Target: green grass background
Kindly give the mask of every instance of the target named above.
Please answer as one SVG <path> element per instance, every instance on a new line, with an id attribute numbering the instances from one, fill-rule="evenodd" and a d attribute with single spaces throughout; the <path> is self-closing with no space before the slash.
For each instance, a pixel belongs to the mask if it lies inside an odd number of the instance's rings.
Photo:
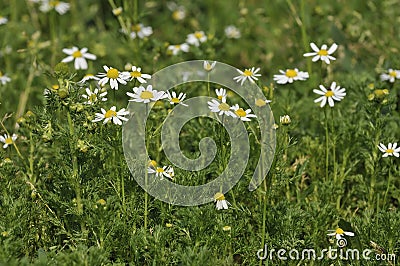
<path id="1" fill-rule="evenodd" d="M 320 249 L 336 246 L 326 232 L 339 226 L 356 234 L 350 241 L 350 247 L 361 249 L 372 248 L 369 241 L 374 241 L 390 253 L 400 256 L 400 174 L 398 158 L 382 158 L 377 146 L 381 142 L 400 142 L 400 115 L 396 105 L 399 100 L 399 80 L 392 84 L 379 81 L 379 74 L 390 68 L 400 69 L 400 12 L 396 0 L 368 1 L 255 1 L 176 1 L 188 11 L 185 20 L 174 21 L 165 1 L 139 1 L 137 10 L 134 1 L 115 1 L 124 8 L 122 18 L 152 26 L 154 33 L 146 40 L 129 40 L 119 32 L 119 26 L 108 1 L 70 0 L 71 8 L 65 15 L 39 12 L 38 5 L 27 1 L 3 0 L 0 4 L 0 15 L 8 17 L 10 22 L 0 26 L 0 71 L 12 77 L 12 82 L 0 86 L 0 115 L 13 114 L 3 122 L 7 129 L 20 135 L 17 143 L 24 158 L 20 158 L 13 147 L 0 151 L 0 264 L 11 265 L 260 265 L 256 253 L 264 243 L 275 248 Z M 212 203 L 196 207 L 177 207 L 149 198 L 148 226 L 144 226 L 144 192 L 131 177 L 122 154 L 120 127 L 95 125 L 89 119 L 99 108 L 85 107 L 83 111 L 76 111 L 81 91 L 73 91 L 64 102 L 56 95 L 45 100 L 42 90 L 58 83 L 53 74 L 55 65 L 65 57 L 61 49 L 73 46 L 86 47 L 99 58 L 89 63 L 88 71 L 79 70 L 73 80 L 77 81 L 85 74 L 103 72 L 102 64 L 122 69 L 127 62 L 141 66 L 144 73 L 152 73 L 174 63 L 195 59 L 211 59 L 230 64 L 240 69 L 255 66 L 261 68 L 260 86 L 264 87 L 267 98 L 272 99 L 271 108 L 278 122 L 281 115 L 289 114 L 293 123 L 277 128 L 277 149 L 274 163 L 266 179 L 268 189 L 261 187 L 252 193 L 246 189 L 258 157 L 254 135 L 251 139 L 253 156 L 243 178 L 226 196 L 227 200 L 237 202 L 230 210 L 217 211 Z M 312 102 L 317 97 L 312 92 L 321 82 L 327 85 L 333 80 L 347 89 L 347 97 L 328 112 L 329 120 L 325 119 L 323 110 Z M 321 71 L 321 65 L 303 57 L 303 53 L 310 51 L 309 42 L 330 44 L 336 42 L 340 47 L 335 53 L 336 61 Z M 210 40 L 185 55 L 171 56 L 166 53 L 168 44 L 182 43 L 194 30 L 204 30 Z M 329 260 L 319 261 L 283 261 L 275 260 L 261 262 L 268 265 L 389 265 L 394 262 Z M 281 69 L 294 68 L 310 72 L 310 80 L 289 85 L 273 85 L 272 77 Z M 185 129 L 191 137 L 182 135 L 182 150 L 191 150 L 202 137 L 216 135 L 209 128 L 194 122 Z M 196 175 L 176 170 L 178 176 L 194 185 L 205 178 L 212 178 L 225 163 L 220 153 L 211 167 Z M 329 141 L 330 159 L 335 152 L 335 160 L 328 163 L 329 177 L 325 177 L 325 124 L 330 126 Z M 372 85 L 377 89 L 390 89 L 385 103 L 368 100 Z M 223 30 L 229 24 L 237 25 L 243 36 L 237 40 L 225 39 Z M 162 122 L 170 107 L 165 103 L 152 117 L 155 126 Z M 158 139 L 151 143 L 153 157 L 166 164 Z M 131 86 L 122 86 L 116 95 L 119 108 L 126 107 L 126 92 Z M 196 91 L 204 91 L 204 86 L 194 84 L 187 97 L 197 96 Z M 72 116 L 75 133 L 71 134 L 67 113 Z M 89 151 L 82 152 L 78 143 L 86 145 Z M 25 115 L 28 110 L 34 111 L 34 118 Z M 98 203 L 99 198 L 106 200 L 106 205 Z M 19 129 L 14 128 L 17 120 L 21 123 Z M 231 231 L 222 231 L 228 225 Z M 232 96 L 233 102 L 241 100 Z"/>

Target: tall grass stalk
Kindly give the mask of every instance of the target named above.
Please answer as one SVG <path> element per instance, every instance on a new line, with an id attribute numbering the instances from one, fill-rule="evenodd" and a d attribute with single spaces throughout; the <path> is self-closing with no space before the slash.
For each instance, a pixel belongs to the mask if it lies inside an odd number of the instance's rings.
<path id="1" fill-rule="evenodd" d="M 328 115 L 328 111 L 327 107 L 324 108 L 325 124 L 325 181 L 328 181 L 329 173 L 329 135 L 329 128 L 328 123 L 329 119 Z"/>

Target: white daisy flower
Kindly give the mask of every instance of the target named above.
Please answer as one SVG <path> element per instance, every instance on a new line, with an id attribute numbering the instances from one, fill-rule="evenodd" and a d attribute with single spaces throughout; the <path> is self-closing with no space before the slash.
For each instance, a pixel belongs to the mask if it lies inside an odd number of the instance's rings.
<path id="1" fill-rule="evenodd" d="M 315 103 L 321 102 L 320 106 L 321 108 L 325 106 L 327 101 L 328 101 L 329 106 L 332 107 L 334 106 L 334 100 L 337 101 L 341 101 L 344 97 L 346 95 L 345 88 L 340 88 L 340 86 L 336 86 L 336 82 L 332 82 L 330 89 L 327 89 L 322 85 L 319 86 L 320 90 L 314 89 L 313 92 L 322 96 L 314 100 Z"/>
<path id="2" fill-rule="evenodd" d="M 150 26 L 145 26 L 141 23 L 134 25 L 131 26 L 131 30 L 130 37 L 133 39 L 138 38 L 142 39 L 149 36 L 153 33 L 152 27 Z"/>
<path id="3" fill-rule="evenodd" d="M 118 16 L 122 14 L 123 10 L 124 9 L 120 6 L 121 7 L 118 7 L 112 10 L 112 13 L 116 16 Z"/>
<path id="4" fill-rule="evenodd" d="M 187 94 L 181 93 L 177 96 L 176 92 L 172 91 L 172 93 L 171 95 L 169 91 L 167 91 L 167 97 L 171 105 L 172 104 L 180 104 L 184 106 L 188 106 L 188 105 L 183 103 L 182 101 L 185 99 L 186 95 Z"/>
<path id="5" fill-rule="evenodd" d="M 186 16 L 186 11 L 183 7 L 179 7 L 178 9 L 172 12 L 172 17 L 175 21 L 179 21 L 183 20 Z"/>
<path id="6" fill-rule="evenodd" d="M 224 31 L 227 38 L 233 39 L 237 39 L 241 37 L 241 33 L 239 29 L 236 27 L 232 25 L 230 25 L 226 27 Z"/>
<path id="7" fill-rule="evenodd" d="M 173 54 L 173 55 L 177 55 L 180 51 L 185 52 L 185 53 L 189 51 L 189 45 L 186 43 L 182 43 L 184 44 L 170 45 L 168 46 L 167 51 Z"/>
<path id="8" fill-rule="evenodd" d="M 380 143 L 378 147 L 380 151 L 384 153 L 382 156 L 383 157 L 393 156 L 398 157 L 400 156 L 400 146 L 398 147 L 397 148 L 397 143 L 388 143 L 388 144 L 387 148 L 384 144 Z"/>
<path id="9" fill-rule="evenodd" d="M 230 110 L 231 107 L 226 103 L 226 98 L 222 98 L 221 102 L 217 101 L 219 100 L 214 99 L 210 101 L 208 101 L 209 108 L 212 112 L 217 113 L 220 115 L 225 115 L 235 117 L 237 116 L 231 111 Z"/>
<path id="10" fill-rule="evenodd" d="M 70 8 L 70 4 L 65 2 L 60 1 L 48 0 L 42 0 L 41 2 L 41 6 L 38 8 L 43 12 L 48 12 L 53 9 L 55 9 L 57 13 L 58 13 L 61 15 L 65 14 Z"/>
<path id="11" fill-rule="evenodd" d="M 101 78 L 98 83 L 99 83 L 100 86 L 103 86 L 109 82 L 110 82 L 111 89 L 119 90 L 118 89 L 118 83 L 125 85 L 127 83 L 125 79 L 124 80 L 124 75 L 116 69 L 105 65 L 103 67 L 106 72 L 107 73 L 100 73 L 97 75 L 100 79 Z"/>
<path id="12" fill-rule="evenodd" d="M 310 45 L 312 49 L 314 52 L 306 53 L 302 56 L 308 57 L 311 56 L 313 56 L 312 61 L 315 62 L 319 60 L 323 61 L 327 64 L 330 64 L 330 60 L 336 60 L 336 58 L 332 56 L 331 56 L 336 50 L 338 46 L 336 43 L 333 43 L 331 47 L 328 50 L 326 44 L 321 45 L 321 49 L 318 48 L 315 43 L 310 43 Z"/>
<path id="13" fill-rule="evenodd" d="M 101 108 L 101 113 L 97 113 L 95 114 L 96 118 L 91 122 L 96 122 L 104 120 L 102 124 L 105 124 L 111 121 L 115 124 L 118 125 L 122 125 L 122 121 L 127 121 L 129 120 L 125 116 L 129 114 L 129 112 L 125 110 L 125 108 L 120 109 L 122 110 L 116 111 L 116 106 L 112 106 L 109 110 L 105 111 L 105 109 Z"/>
<path id="14" fill-rule="evenodd" d="M 123 76 L 124 75 L 126 80 L 130 79 L 130 81 L 137 79 L 141 84 L 146 83 L 147 83 L 146 79 L 151 79 L 151 75 L 149 74 L 145 74 L 141 73 L 141 69 L 140 67 L 132 66 L 131 69 L 133 71 L 129 72 L 123 72 Z"/>
<path id="15" fill-rule="evenodd" d="M 222 99 L 227 97 L 227 93 L 226 89 L 222 88 L 218 89 L 215 90 L 215 91 L 217 95 L 218 100 L 222 100 Z"/>
<path id="16" fill-rule="evenodd" d="M 0 16 L 0 25 L 2 25 L 7 24 L 8 20 L 6 17 Z"/>
<path id="17" fill-rule="evenodd" d="M 157 101 L 166 97 L 168 97 L 167 96 L 164 91 L 161 91 L 153 90 L 152 85 L 148 85 L 146 89 L 142 86 L 132 88 L 134 93 L 128 92 L 126 94 L 133 99 L 128 100 L 130 101 L 148 103 L 152 101 Z"/>
<path id="18" fill-rule="evenodd" d="M 174 175 L 174 171 L 172 167 L 171 166 L 155 167 L 151 166 L 149 167 L 148 168 L 148 173 L 151 174 L 155 174 L 157 178 L 158 177 L 162 179 L 164 177 L 166 177 L 170 179 L 173 179 Z"/>
<path id="19" fill-rule="evenodd" d="M 204 33 L 204 31 L 195 31 L 197 32 L 187 35 L 186 43 L 187 43 L 191 45 L 198 46 L 202 43 L 207 41 L 207 37 Z"/>
<path id="20" fill-rule="evenodd" d="M 342 230 L 344 229 L 338 228 L 335 230 L 327 230 L 333 233 L 329 233 L 326 235 L 331 236 L 335 236 L 338 240 L 343 238 L 344 236 L 344 235 L 348 236 L 352 236 L 356 235 L 352 232 Z"/>
<path id="21" fill-rule="evenodd" d="M 280 116 L 280 123 L 283 125 L 289 125 L 291 123 L 291 119 L 289 115 L 283 115 L 285 116 Z"/>
<path id="22" fill-rule="evenodd" d="M 272 102 L 271 100 L 255 99 L 255 105 L 259 107 L 262 107 L 270 103 L 271 102 Z"/>
<path id="23" fill-rule="evenodd" d="M 3 86 L 4 85 L 9 82 L 11 81 L 11 77 L 10 79 L 7 75 L 3 74 L 0 70 L 0 82 Z"/>
<path id="24" fill-rule="evenodd" d="M 86 104 L 92 105 L 97 102 L 100 101 L 107 101 L 107 99 L 105 96 L 107 95 L 107 91 L 106 91 L 99 93 L 99 89 L 97 87 L 93 92 L 88 88 L 86 88 L 86 94 L 84 94 L 81 96 L 87 100 L 87 101 L 83 102 Z"/>
<path id="25" fill-rule="evenodd" d="M 210 62 L 206 60 L 203 62 L 203 66 L 204 70 L 206 70 L 208 72 L 212 71 L 214 68 L 216 64 L 216 61 Z"/>
<path id="26" fill-rule="evenodd" d="M 240 82 L 242 86 L 243 84 L 246 80 L 248 80 L 253 83 L 259 78 L 256 78 L 262 75 L 256 72 L 259 72 L 260 68 L 255 69 L 255 67 L 250 68 L 252 69 L 245 69 L 245 71 L 242 71 L 238 69 L 236 70 L 241 74 L 238 76 L 232 79 L 239 83 Z"/>
<path id="27" fill-rule="evenodd" d="M 179 21 L 184 19 L 186 16 L 186 11 L 184 7 L 183 6 L 179 6 L 174 2 L 167 2 L 167 6 L 170 11 L 172 11 L 172 17 L 175 21 Z"/>
<path id="28" fill-rule="evenodd" d="M 233 110 L 236 117 L 243 121 L 251 121 L 251 119 L 249 118 L 256 117 L 257 117 L 256 115 L 252 114 L 251 113 L 251 109 L 247 109 L 246 111 L 242 108 L 240 108 L 238 104 L 234 104 L 230 109 Z"/>
<path id="29" fill-rule="evenodd" d="M 219 210 L 224 209 L 228 209 L 228 205 L 231 205 L 225 198 L 223 193 L 222 193 L 219 192 L 214 195 L 214 201 L 216 204 L 216 209 Z"/>
<path id="30" fill-rule="evenodd" d="M 89 80 L 100 80 L 100 78 L 90 73 L 88 74 L 87 74 L 78 82 L 80 83 L 84 83 L 88 81 Z"/>
<path id="31" fill-rule="evenodd" d="M 14 134 L 11 136 L 7 135 L 9 134 L 4 134 L 4 136 L 1 136 L 0 134 L 0 140 L 3 144 L 4 143 L 3 147 L 5 150 L 8 146 L 13 144 L 16 140 L 18 136 L 15 134 Z"/>
<path id="32" fill-rule="evenodd" d="M 76 70 L 83 69 L 87 69 L 88 65 L 86 59 L 92 60 L 96 60 L 96 55 L 89 53 L 87 53 L 88 49 L 86 47 L 79 50 L 77 47 L 74 46 L 70 49 L 64 48 L 62 51 L 69 56 L 63 59 L 62 62 L 66 63 L 74 60 L 74 67 Z"/>
<path id="33" fill-rule="evenodd" d="M 293 83 L 293 81 L 300 80 L 305 80 L 310 77 L 309 76 L 308 72 L 299 71 L 296 67 L 295 69 L 287 69 L 286 71 L 280 70 L 279 71 L 281 74 L 274 75 L 274 76 L 273 80 L 277 81 L 278 85 L 279 84 Z"/>
<path id="34" fill-rule="evenodd" d="M 388 69 L 388 73 L 384 73 L 380 75 L 380 79 L 383 81 L 387 81 L 387 80 L 392 83 L 396 82 L 395 81 L 395 79 L 400 79 L 400 70 L 398 70 Z"/>

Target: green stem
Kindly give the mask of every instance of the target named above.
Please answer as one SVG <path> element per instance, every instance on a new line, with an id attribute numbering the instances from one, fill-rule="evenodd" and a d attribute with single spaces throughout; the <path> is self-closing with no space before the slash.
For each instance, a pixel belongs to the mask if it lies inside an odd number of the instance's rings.
<path id="1" fill-rule="evenodd" d="M 148 194 L 145 190 L 144 199 L 144 205 L 145 203 L 144 210 L 144 228 L 147 229 L 148 219 Z M 144 166 L 146 167 L 145 176 L 145 187 L 147 190 L 148 183 L 148 179 L 147 164 Z"/>
<path id="2" fill-rule="evenodd" d="M 17 109 L 16 117 L 18 118 L 22 116 L 26 108 L 27 103 L 31 89 L 32 85 L 31 87 L 34 77 L 35 71 L 34 62 L 35 64 L 35 59 L 33 58 L 30 66 L 29 71 L 28 77 L 26 81 L 25 87 L 25 91 L 21 93 Z"/>
<path id="3" fill-rule="evenodd" d="M 69 132 L 71 139 L 69 142 L 70 146 L 70 151 L 72 159 L 73 170 L 72 175 L 72 180 L 74 183 L 74 187 L 76 195 L 77 211 L 77 212 L 80 217 L 83 213 L 83 206 L 81 196 L 81 192 L 79 179 L 78 168 L 78 163 L 77 156 L 75 150 L 74 144 L 76 143 L 75 138 L 75 134 L 74 127 L 70 112 L 67 112 L 67 117 L 69 128 Z M 79 219 L 81 220 L 81 227 L 82 233 L 86 232 L 85 225 L 83 219 Z"/>
<path id="4" fill-rule="evenodd" d="M 207 84 L 208 96 L 211 97 L 210 90 L 210 74 L 208 71 L 207 76 Z"/>
<path id="5" fill-rule="evenodd" d="M 388 177 L 387 186 L 385 193 L 383 202 L 383 206 L 387 205 L 386 204 L 386 201 L 390 186 L 391 178 L 391 166 L 389 169 L 389 173 Z"/>
<path id="6" fill-rule="evenodd" d="M 328 119 L 327 109 L 325 106 L 324 110 L 325 120 L 325 138 L 326 142 L 325 143 L 326 147 L 325 148 L 326 152 L 325 165 L 325 180 L 328 181 L 328 177 L 329 173 L 328 171 L 329 161 L 329 136 Z"/>
<path id="7" fill-rule="evenodd" d="M 147 169 L 148 165 L 147 164 L 147 160 L 145 163 L 145 182 L 144 199 L 144 226 L 145 230 L 147 229 L 148 219 L 148 195 L 147 191 L 148 185 L 148 173 Z M 146 102 L 145 106 L 146 106 L 145 113 L 145 117 L 147 120 L 148 110 L 148 105 Z M 144 128 L 144 131 L 146 131 L 146 128 Z"/>
<path id="8" fill-rule="evenodd" d="M 261 244 L 261 248 L 264 249 L 265 245 L 266 224 L 267 203 L 267 178 L 265 178 L 263 182 L 264 193 L 263 198 L 263 210 L 262 227 L 262 231 L 261 236 L 262 234 Z M 261 261 L 260 259 L 259 265 L 261 266 L 263 263 L 262 259 Z"/>
<path id="9" fill-rule="evenodd" d="M 58 47 L 58 41 L 56 27 L 56 16 L 55 12 L 50 12 L 49 17 L 50 30 L 51 40 L 52 54 L 50 62 L 51 62 L 51 66 L 54 66 L 56 62 L 56 58 Z"/>
<path id="10" fill-rule="evenodd" d="M 117 18 L 118 21 L 122 29 L 125 34 L 129 35 L 130 31 L 129 33 L 128 27 L 121 16 L 122 15 L 118 15 Z M 112 9 L 116 9 L 117 7 L 114 1 L 115 0 L 110 0 L 108 1 L 112 8 Z M 134 0 L 136 1 L 138 0 Z"/>
<path id="11" fill-rule="evenodd" d="M 138 23 L 138 0 L 134 0 L 134 23 Z"/>
<path id="12" fill-rule="evenodd" d="M 332 113 L 331 115 L 331 130 L 333 138 L 332 145 L 333 146 L 332 149 L 333 154 L 332 155 L 332 161 L 334 165 L 333 166 L 334 183 L 337 184 L 337 167 L 338 163 L 336 161 L 336 137 L 334 133 L 334 121 Z"/>
<path id="13" fill-rule="evenodd" d="M 300 3 L 300 7 L 301 25 L 301 32 L 304 51 L 307 51 L 309 48 L 309 44 L 306 26 L 305 23 L 305 5 L 304 0 L 301 0 Z M 311 60 L 307 60 L 307 70 L 310 75 L 311 75 L 312 69 L 312 62 Z"/>
<path id="14" fill-rule="evenodd" d="M 125 214 L 126 212 L 126 208 L 125 195 L 125 191 L 124 176 L 120 174 L 119 174 L 121 186 L 121 190 L 122 204 L 123 210 Z M 120 160 L 120 164 L 121 166 L 121 162 Z"/>
<path id="15" fill-rule="evenodd" d="M 285 126 L 284 133 L 284 159 L 286 164 L 288 161 L 287 155 L 288 151 L 289 143 L 290 142 L 289 137 L 288 126 Z M 287 179 L 286 184 L 286 196 L 288 201 L 290 201 L 290 181 L 291 180 Z"/>

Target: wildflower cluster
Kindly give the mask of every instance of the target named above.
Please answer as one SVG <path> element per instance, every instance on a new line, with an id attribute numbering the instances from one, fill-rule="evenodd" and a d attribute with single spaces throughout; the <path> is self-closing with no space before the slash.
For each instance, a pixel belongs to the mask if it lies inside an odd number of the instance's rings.
<path id="1" fill-rule="evenodd" d="M 218 115 L 222 115 L 228 116 L 239 119 L 243 121 L 251 121 L 251 118 L 255 118 L 257 116 L 253 114 L 251 114 L 251 109 L 244 110 L 244 109 L 240 107 L 236 104 L 232 106 L 226 103 L 227 97 L 227 93 L 225 89 L 221 88 L 220 89 L 216 89 L 215 91 L 217 95 L 217 99 L 214 99 L 210 101 L 208 101 L 208 105 L 211 112 L 218 113 Z"/>
<path id="2" fill-rule="evenodd" d="M 372 246 L 378 255 L 396 251 L 400 235 L 395 229 L 400 227 L 399 202 L 399 164 L 400 153 L 398 123 L 400 72 L 396 54 L 400 46 L 394 37 L 398 32 L 393 17 L 399 15 L 393 0 L 370 1 L 365 5 L 357 4 L 357 11 L 335 2 L 316 5 L 313 0 L 304 7 L 302 1 L 270 1 L 267 8 L 254 1 L 127 1 L 28 0 L 0 2 L 0 110 L 0 232 L 0 265 L 38 264 L 73 265 L 78 261 L 90 265 L 132 264 L 176 265 L 263 264 L 255 255 L 261 243 L 278 249 L 287 244 L 300 248 L 325 248 L 334 242 L 342 249 Z M 180 194 L 166 186 L 193 186 L 215 184 L 218 174 L 239 175 L 238 164 L 230 162 L 246 153 L 245 148 L 233 155 L 238 143 L 229 130 L 238 125 L 246 130 L 250 155 L 238 183 L 228 191 L 225 183 L 201 194 Z M 136 174 L 173 197 L 205 199 L 209 204 L 177 208 L 157 196 L 136 179 Z M 166 90 L 154 72 L 183 60 L 202 60 L 167 77 L 169 82 L 179 81 L 176 87 Z M 206 167 L 199 170 L 180 170 L 175 155 L 181 155 Z M 206 112 L 178 128 L 168 123 L 199 111 Z M 146 152 L 128 154 L 125 141 L 129 139 L 130 148 L 141 144 L 143 135 Z M 176 129 L 180 130 L 177 143 L 163 137 Z M 192 96 L 209 96 L 200 106 L 194 106 Z M 238 67 L 227 73 L 215 59 Z M 255 177 L 263 181 L 253 192 L 248 190 Z M 328 228 L 338 216 L 350 222 Z M 127 128 L 147 117 L 143 133 L 141 127 Z M 140 169 L 131 166 L 137 158 L 144 159 Z M 262 161 L 270 161 L 269 172 L 264 175 Z M 274 259 L 270 263 L 286 265 L 291 263 Z M 276 113 L 275 120 L 272 114 L 263 117 L 271 109 Z M 372 65 L 377 70 L 374 76 L 369 71 Z M 217 145 L 208 147 L 211 137 Z M 191 82 L 194 77 L 207 83 Z M 274 140 L 264 141 L 265 134 Z M 144 113 L 133 111 L 138 106 Z M 214 122 L 216 117 L 223 126 Z"/>

